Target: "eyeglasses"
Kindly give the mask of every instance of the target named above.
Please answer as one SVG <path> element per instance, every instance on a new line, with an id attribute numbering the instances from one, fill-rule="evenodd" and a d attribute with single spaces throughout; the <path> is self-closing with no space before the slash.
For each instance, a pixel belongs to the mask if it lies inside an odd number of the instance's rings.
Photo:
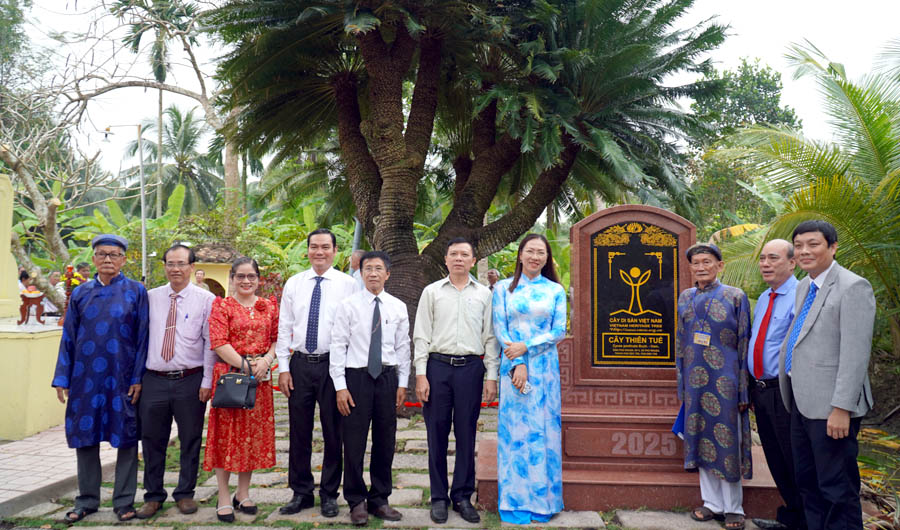
<path id="1" fill-rule="evenodd" d="M 380 273 L 386 271 L 386 268 L 382 266 L 365 266 L 367 267 L 363 268 L 363 273 L 368 274 L 374 272 Z"/>
<path id="2" fill-rule="evenodd" d="M 190 265 L 190 263 L 182 262 L 165 262 L 165 267 L 169 269 L 182 268 L 186 267 Z"/>
<path id="3" fill-rule="evenodd" d="M 538 257 L 538 258 L 547 256 L 547 252 L 543 250 L 537 250 L 527 249 L 522 252 L 522 253 L 527 256 L 532 257 Z"/>
<path id="4" fill-rule="evenodd" d="M 239 281 L 239 282 L 247 280 L 250 281 L 255 281 L 260 277 L 256 274 L 235 274 L 234 276 L 235 280 Z"/>
<path id="5" fill-rule="evenodd" d="M 124 257 L 124 254 L 116 252 L 116 253 L 97 252 L 93 255 L 102 261 L 104 261 L 108 258 L 112 260 L 118 259 Z"/>

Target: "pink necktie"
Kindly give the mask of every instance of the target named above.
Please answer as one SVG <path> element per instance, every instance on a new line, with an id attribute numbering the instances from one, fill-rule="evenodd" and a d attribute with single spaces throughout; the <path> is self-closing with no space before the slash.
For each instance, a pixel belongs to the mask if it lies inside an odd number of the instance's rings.
<path id="1" fill-rule="evenodd" d="M 170 293 L 171 302 L 167 319 L 162 348 L 162 357 L 165 362 L 170 362 L 174 355 L 175 336 L 176 318 L 176 303 L 178 295 L 177 293 Z"/>

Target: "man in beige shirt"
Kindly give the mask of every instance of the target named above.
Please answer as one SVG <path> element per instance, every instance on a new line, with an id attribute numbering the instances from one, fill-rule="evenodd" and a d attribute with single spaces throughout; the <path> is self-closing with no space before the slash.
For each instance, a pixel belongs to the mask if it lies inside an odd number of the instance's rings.
<path id="1" fill-rule="evenodd" d="M 450 276 L 425 287 L 419 301 L 413 337 L 415 346 L 416 394 L 422 403 L 428 439 L 429 470 L 432 502 L 431 519 L 437 523 L 446 523 L 448 501 L 452 501 L 454 509 L 467 521 L 477 523 L 481 518 L 469 500 L 474 491 L 476 431 L 483 391 L 485 401 L 491 402 L 496 395 L 499 363 L 497 344 L 492 327 L 491 291 L 468 275 L 476 260 L 473 244 L 464 238 L 454 238 L 448 244 L 445 261 Z M 451 425 L 456 435 L 456 460 L 452 485 L 448 496 L 447 451 Z"/>

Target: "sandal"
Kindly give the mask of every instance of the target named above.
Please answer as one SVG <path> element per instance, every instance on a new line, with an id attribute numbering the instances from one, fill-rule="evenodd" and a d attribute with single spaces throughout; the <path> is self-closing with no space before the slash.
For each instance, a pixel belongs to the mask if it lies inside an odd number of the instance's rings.
<path id="1" fill-rule="evenodd" d="M 129 505 L 122 507 L 118 508 L 114 508 L 114 512 L 117 516 L 118 521 L 123 522 L 129 521 L 136 518 L 137 513 L 133 505 Z"/>
<path id="2" fill-rule="evenodd" d="M 744 530 L 745 526 L 745 519 L 744 515 L 736 513 L 726 513 L 725 516 L 725 528 L 728 530 Z"/>
<path id="3" fill-rule="evenodd" d="M 222 522 L 230 523 L 235 521 L 234 509 L 230 506 L 226 505 L 217 507 L 216 512 L 217 519 Z M 225 509 L 231 510 L 231 512 L 226 514 L 222 514 L 221 511 Z"/>
<path id="4" fill-rule="evenodd" d="M 252 502 L 249 497 L 239 502 L 236 498 L 236 494 L 233 498 L 233 507 L 245 514 L 252 515 L 256 515 L 258 511 L 258 506 L 254 505 L 246 505 L 247 502 Z"/>
<path id="5" fill-rule="evenodd" d="M 714 519 L 720 521 L 724 519 L 724 516 L 721 514 L 717 514 L 713 512 L 708 508 L 704 506 L 700 506 L 692 511 L 690 515 L 693 520 L 702 522 L 709 521 Z"/>
<path id="6" fill-rule="evenodd" d="M 72 524 L 80 521 L 90 514 L 95 513 L 98 511 L 96 508 L 76 508 L 69 511 L 65 515 L 65 522 Z"/>

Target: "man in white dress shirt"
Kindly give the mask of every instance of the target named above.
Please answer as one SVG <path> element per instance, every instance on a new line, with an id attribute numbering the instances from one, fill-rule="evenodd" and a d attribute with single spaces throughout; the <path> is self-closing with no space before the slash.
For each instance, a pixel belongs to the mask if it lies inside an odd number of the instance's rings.
<path id="1" fill-rule="evenodd" d="M 316 404 L 318 401 L 324 441 L 324 453 L 320 486 L 320 511 L 325 518 L 338 515 L 337 497 L 342 471 L 340 416 L 337 411 L 334 385 L 328 373 L 330 343 L 334 313 L 340 302 L 357 290 L 357 284 L 350 276 L 332 267 L 337 249 L 335 235 L 326 229 L 316 229 L 308 235 L 308 256 L 311 268 L 293 276 L 286 283 L 282 293 L 276 354 L 279 360 L 279 387 L 289 401 L 290 434 L 288 483 L 293 492 L 293 499 L 279 510 L 283 514 L 293 514 L 314 505 L 314 480 L 311 469 L 312 439 Z"/>
<path id="2" fill-rule="evenodd" d="M 395 447 L 396 425 L 396 409 L 404 402 L 410 369 L 409 321 L 406 304 L 384 291 L 384 285 L 390 274 L 391 261 L 385 252 L 373 251 L 364 254 L 359 261 L 365 288 L 342 302 L 336 313 L 332 329 L 330 371 L 336 391 L 337 407 L 342 416 L 341 429 L 344 444 L 345 468 L 343 494 L 351 509 L 351 522 L 360 526 L 368 523 L 368 512 L 384 520 L 399 521 L 403 516 L 387 503 L 392 490 L 392 465 Z M 371 486 L 367 491 L 363 476 L 363 463 L 370 424 L 372 432 L 370 471 Z"/>

